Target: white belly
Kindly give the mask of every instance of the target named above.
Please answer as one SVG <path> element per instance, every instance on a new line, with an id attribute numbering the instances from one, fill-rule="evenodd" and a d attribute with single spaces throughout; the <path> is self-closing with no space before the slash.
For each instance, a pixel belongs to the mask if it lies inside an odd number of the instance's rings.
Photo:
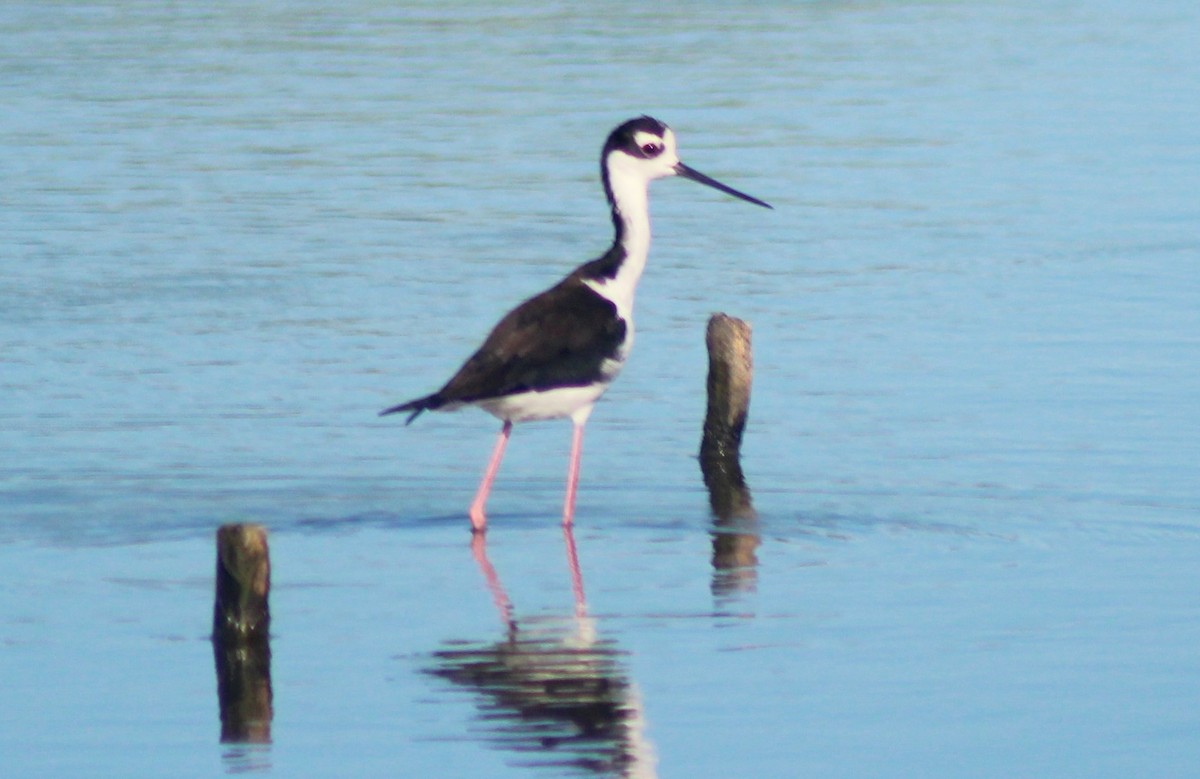
<path id="1" fill-rule="evenodd" d="M 607 388 L 607 383 L 576 387 L 570 387 L 541 391 L 532 391 L 479 402 L 477 405 L 503 421 L 521 422 L 569 417 L 577 424 L 585 422 L 594 404 Z"/>

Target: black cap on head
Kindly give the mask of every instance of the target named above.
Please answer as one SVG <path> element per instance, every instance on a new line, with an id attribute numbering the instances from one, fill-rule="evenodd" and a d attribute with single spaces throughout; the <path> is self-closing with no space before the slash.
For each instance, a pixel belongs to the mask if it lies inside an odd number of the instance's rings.
<path id="1" fill-rule="evenodd" d="M 663 140 L 671 131 L 666 124 L 652 117 L 644 115 L 624 122 L 611 132 L 604 146 L 601 157 L 601 174 L 607 198 L 612 204 L 613 198 L 607 162 L 611 153 L 619 151 L 631 157 L 650 160 L 658 156 L 667 146 L 647 139 L 647 134 Z M 743 193 L 689 167 L 676 158 L 672 170 L 675 175 L 691 180 L 761 207 L 772 208 L 768 203 Z"/>
<path id="2" fill-rule="evenodd" d="M 639 146 L 635 140 L 635 134 L 640 133 L 649 133 L 662 137 L 669 128 L 665 123 L 651 117 L 644 115 L 627 121 L 620 125 L 611 132 L 604 146 L 602 153 L 602 160 L 611 152 L 619 149 L 634 156 L 641 156 Z"/>

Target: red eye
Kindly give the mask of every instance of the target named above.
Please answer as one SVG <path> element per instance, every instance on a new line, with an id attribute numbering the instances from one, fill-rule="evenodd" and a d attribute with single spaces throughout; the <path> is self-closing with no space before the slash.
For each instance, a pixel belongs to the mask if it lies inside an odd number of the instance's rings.
<path id="1" fill-rule="evenodd" d="M 662 146 L 656 143 L 646 143 L 641 148 L 642 153 L 647 156 L 654 156 L 661 152 Z"/>

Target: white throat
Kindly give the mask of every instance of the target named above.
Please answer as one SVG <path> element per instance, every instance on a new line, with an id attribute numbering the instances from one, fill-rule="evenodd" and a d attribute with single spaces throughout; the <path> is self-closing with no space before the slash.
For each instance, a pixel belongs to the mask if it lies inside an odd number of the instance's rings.
<path id="1" fill-rule="evenodd" d="M 635 290 L 646 265 L 651 239 L 651 229 L 648 199 L 648 180 L 643 169 L 636 166 L 628 156 L 620 153 L 612 153 L 608 161 L 608 174 L 615 216 L 620 222 L 620 244 L 625 256 L 614 279 L 588 280 L 589 286 L 616 305 L 620 316 L 631 326 Z"/>

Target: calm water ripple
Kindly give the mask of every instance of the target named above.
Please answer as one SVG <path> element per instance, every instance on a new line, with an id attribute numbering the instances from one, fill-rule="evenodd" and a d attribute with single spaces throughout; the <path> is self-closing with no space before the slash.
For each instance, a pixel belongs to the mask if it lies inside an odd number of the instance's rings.
<path id="1" fill-rule="evenodd" d="M 382 407 L 426 391 L 464 358 L 501 312 L 607 247 L 609 226 L 597 179 L 599 144 L 617 121 L 647 111 L 674 125 L 688 164 L 776 205 L 768 215 L 680 181 L 654 184 L 655 244 L 638 299 L 638 343 L 628 368 L 592 417 L 579 504 L 580 554 L 604 651 L 596 656 L 619 694 L 638 690 L 637 725 L 667 775 L 897 775 L 1185 775 L 1195 769 L 1200 609 L 1193 575 L 1200 537 L 1200 337 L 1199 12 L 1194 4 L 807 2 L 727 5 L 396 3 L 6 3 L 0 11 L 0 236 L 0 590 L 0 649 L 12 715 L 0 743 L 13 775 L 151 775 L 256 771 L 292 775 L 429 775 L 550 776 L 564 766 L 533 756 L 511 701 L 483 729 L 469 725 L 493 692 L 453 697 L 472 652 L 523 653 L 490 621 L 488 595 L 465 548 L 463 512 L 494 431 L 491 418 L 463 412 L 405 427 L 374 416 Z M 207 629 L 212 528 L 237 519 L 270 525 L 276 555 L 275 744 L 219 751 Z M 757 372 L 743 461 L 760 517 L 736 564 L 712 566 L 726 530 L 712 525 L 695 458 L 704 403 L 704 321 L 719 309 L 753 323 Z M 494 501 L 493 559 L 521 615 L 560 617 L 569 594 L 555 528 L 568 428 L 552 423 L 516 431 Z M 621 773 L 629 751 L 625 730 L 569 757 L 570 771 Z M 447 686 L 423 672 L 440 657 Z"/>

